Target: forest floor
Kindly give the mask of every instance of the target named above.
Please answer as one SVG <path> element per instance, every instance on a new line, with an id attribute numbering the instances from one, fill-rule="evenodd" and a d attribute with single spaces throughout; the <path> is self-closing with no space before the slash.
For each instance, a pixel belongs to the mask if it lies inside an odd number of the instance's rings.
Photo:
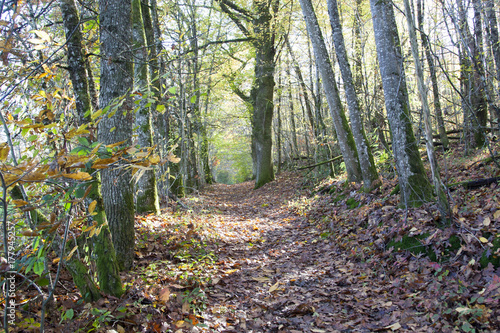
<path id="1" fill-rule="evenodd" d="M 500 330 L 500 269 L 481 259 L 483 253 L 498 260 L 500 240 L 500 186 L 495 183 L 473 189 L 455 185 L 450 193 L 453 216 L 451 224 L 440 227 L 437 209 L 433 203 L 410 209 L 400 208 L 398 194 L 390 194 L 396 185 L 390 165 L 382 173 L 382 185 L 371 193 L 364 193 L 355 184 L 346 184 L 340 177 L 314 186 L 305 173 L 283 172 L 274 181 L 254 191 L 252 181 L 229 186 L 220 184 L 208 186 L 200 192 L 183 199 L 189 210 L 176 206 L 165 209 L 161 216 L 138 216 L 136 222 L 136 264 L 135 269 L 122 275 L 128 291 L 120 299 L 108 297 L 87 306 L 77 301 L 80 297 L 66 273 L 61 278 L 62 286 L 47 320 L 48 332 L 292 332 L 492 332 Z M 464 158 L 459 146 L 448 152 L 446 162 L 440 157 L 441 168 L 448 184 L 466 180 L 500 176 L 499 169 L 494 163 L 480 162 L 490 155 L 485 150 Z"/>

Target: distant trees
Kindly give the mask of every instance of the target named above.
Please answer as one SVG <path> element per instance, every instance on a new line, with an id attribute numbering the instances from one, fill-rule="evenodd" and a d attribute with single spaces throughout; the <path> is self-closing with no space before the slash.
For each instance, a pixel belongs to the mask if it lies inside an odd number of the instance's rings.
<path id="1" fill-rule="evenodd" d="M 272 124 L 274 105 L 274 73 L 276 61 L 275 56 L 275 37 L 276 31 L 273 30 L 273 19 L 278 9 L 279 0 L 254 0 L 252 4 L 252 10 L 247 10 L 228 0 L 218 0 L 221 10 L 227 14 L 240 30 L 251 42 L 255 51 L 255 75 L 251 93 L 248 99 L 252 108 L 251 122 L 252 126 L 252 154 L 255 171 L 255 188 L 258 188 L 274 179 L 274 170 L 272 154 Z"/>

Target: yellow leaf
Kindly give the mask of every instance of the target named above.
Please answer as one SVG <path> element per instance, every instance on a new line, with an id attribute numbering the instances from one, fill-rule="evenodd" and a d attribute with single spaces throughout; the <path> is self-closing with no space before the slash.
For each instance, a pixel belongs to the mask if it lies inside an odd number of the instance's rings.
<path id="1" fill-rule="evenodd" d="M 59 256 L 58 258 L 53 259 L 52 263 L 55 264 L 57 264 L 60 260 Z"/>
<path id="2" fill-rule="evenodd" d="M 12 200 L 12 202 L 16 207 L 17 208 L 24 206 L 28 204 L 29 203 L 23 200 Z"/>
<path id="3" fill-rule="evenodd" d="M 167 160 L 170 162 L 175 163 L 179 163 L 181 159 L 177 157 L 173 154 L 170 153 L 167 157 Z"/>
<path id="4" fill-rule="evenodd" d="M 35 34 L 40 38 L 48 42 L 52 41 L 51 40 L 51 38 L 46 32 L 39 30 L 31 30 L 30 33 L 34 33 Z"/>
<path id="5" fill-rule="evenodd" d="M 41 181 L 46 179 L 46 175 L 42 173 L 38 172 L 33 172 L 29 173 L 23 177 L 22 176 L 22 181 L 29 182 L 36 182 Z"/>
<path id="6" fill-rule="evenodd" d="M 273 286 L 270 287 L 269 292 L 273 292 L 273 291 L 277 290 L 277 287 L 278 289 L 280 283 L 278 282 L 280 281 L 276 282 Z"/>
<path id="7" fill-rule="evenodd" d="M 483 225 L 485 226 L 489 226 L 491 222 L 490 218 L 488 217 L 486 217 L 483 221 Z"/>
<path id="8" fill-rule="evenodd" d="M 91 154 L 96 154 L 101 145 L 100 143 L 96 145 L 91 152 Z"/>
<path id="9" fill-rule="evenodd" d="M 93 178 L 86 172 L 78 172 L 74 173 L 64 173 L 62 174 L 64 177 L 76 180 L 90 180 Z"/>
<path id="10" fill-rule="evenodd" d="M 41 235 L 37 232 L 36 232 L 29 230 L 25 230 L 21 231 L 21 233 L 23 236 L 29 237 L 37 236 Z"/>
<path id="11" fill-rule="evenodd" d="M 0 146 L 0 161 L 4 161 L 7 160 L 10 150 L 10 148 L 7 143 L 1 143 Z"/>
<path id="12" fill-rule="evenodd" d="M 488 240 L 487 239 L 483 237 L 479 237 L 479 240 L 483 243 L 488 243 Z"/>
<path id="13" fill-rule="evenodd" d="M 160 157 L 156 154 L 154 154 L 149 157 L 149 160 L 152 165 L 153 164 L 158 164 L 160 161 Z"/>
<path id="14" fill-rule="evenodd" d="M 104 112 L 102 111 L 104 110 L 101 109 L 97 110 L 98 111 L 92 113 L 91 115 L 91 119 L 94 120 L 100 116 L 102 116 L 100 115 Z"/>
<path id="15" fill-rule="evenodd" d="M 97 202 L 95 199 L 94 201 L 90 203 L 88 208 L 89 214 L 92 214 L 94 212 Z"/>
<path id="16" fill-rule="evenodd" d="M 112 158 L 102 159 L 97 159 L 92 166 L 92 168 L 97 169 L 102 169 L 107 168 L 110 164 L 114 163 L 119 159 L 115 157 Z"/>
<path id="17" fill-rule="evenodd" d="M 45 41 L 41 39 L 35 38 L 31 38 L 27 40 L 30 43 L 36 45 L 43 44 Z"/>
<path id="18" fill-rule="evenodd" d="M 266 277 L 252 277 L 253 280 L 260 282 L 266 282 L 270 281 L 270 278 Z"/>
<path id="19" fill-rule="evenodd" d="M 493 215 L 495 219 L 499 219 L 500 217 L 500 208 L 498 209 L 497 210 L 494 214 L 495 215 Z"/>
<path id="20" fill-rule="evenodd" d="M 106 145 L 107 148 L 113 148 L 117 146 L 121 145 L 127 141 L 119 141 L 121 142 L 117 142 L 112 144 Z"/>
<path id="21" fill-rule="evenodd" d="M 65 259 L 65 260 L 69 260 L 72 256 L 74 252 L 78 249 L 78 246 L 75 246 L 70 252 Z"/>

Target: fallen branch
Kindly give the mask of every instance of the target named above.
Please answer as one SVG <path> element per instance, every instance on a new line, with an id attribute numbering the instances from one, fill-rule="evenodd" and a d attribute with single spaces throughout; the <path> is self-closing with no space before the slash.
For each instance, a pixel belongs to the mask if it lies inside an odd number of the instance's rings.
<path id="1" fill-rule="evenodd" d="M 297 169 L 297 170 L 301 170 L 313 168 L 318 166 L 332 162 L 343 158 L 342 155 L 340 155 L 336 157 L 322 162 L 317 163 L 313 165 L 306 166 L 298 168 Z"/>
<path id="2" fill-rule="evenodd" d="M 466 181 L 449 184 L 446 186 L 449 188 L 461 185 L 462 186 L 467 189 L 475 189 L 480 187 L 489 185 L 493 183 L 497 183 L 497 185 L 500 178 L 500 177 L 491 177 L 493 178 L 488 178 L 475 180 L 471 181 Z"/>

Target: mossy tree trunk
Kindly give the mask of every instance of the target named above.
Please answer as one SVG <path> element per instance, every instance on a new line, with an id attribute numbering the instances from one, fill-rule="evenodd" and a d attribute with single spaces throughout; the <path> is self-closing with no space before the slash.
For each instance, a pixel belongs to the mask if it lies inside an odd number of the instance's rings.
<path id="1" fill-rule="evenodd" d="M 412 127 L 407 89 L 402 56 L 398 33 L 391 1 L 387 0 L 370 0 L 375 37 L 378 61 L 383 84 L 386 109 L 392 136 L 392 146 L 400 188 L 401 198 L 401 203 L 407 207 L 412 206 L 418 206 L 432 199 L 432 189 L 426 174 L 418 149 L 418 144 L 415 139 Z"/>
<path id="2" fill-rule="evenodd" d="M 418 45 L 416 34 L 416 30 L 410 5 L 408 0 L 404 0 L 405 10 L 410 40 L 412 54 L 414 59 L 419 93 L 422 105 L 425 128 L 425 132 L 427 153 L 431 170 L 435 194 L 436 192 L 438 208 L 444 221 L 451 222 L 451 212 L 445 186 L 441 181 L 437 162 L 434 150 L 430 110 L 427 99 L 427 95 L 422 66 L 419 56 Z"/>
<path id="3" fill-rule="evenodd" d="M 373 184 L 378 178 L 378 174 L 376 169 L 374 160 L 369 143 L 367 139 L 361 117 L 361 109 L 358 97 L 356 93 L 353 77 L 346 50 L 338 8 L 337 0 L 328 0 L 328 9 L 332 30 L 332 35 L 338 62 L 342 77 L 349 111 L 350 123 L 358 155 L 361 172 L 365 190 L 368 191 L 372 189 Z"/>
<path id="4" fill-rule="evenodd" d="M 100 108 L 104 109 L 109 106 L 113 107 L 119 97 L 125 98 L 121 103 L 120 110 L 110 117 L 105 116 L 99 124 L 98 129 L 98 141 L 106 145 L 124 141 L 124 146 L 130 145 L 133 131 L 133 100 L 130 94 L 133 87 L 133 68 L 132 55 L 130 51 L 132 43 L 131 0 L 99 0 L 100 26 L 101 56 L 106 61 L 101 61 L 100 94 L 99 102 Z M 135 211 L 131 178 L 131 172 L 123 169 L 104 169 L 102 173 L 102 191 L 106 212 L 113 241 L 121 270 L 128 270 L 132 268 L 134 255 L 135 237 L 134 223 Z"/>
<path id="5" fill-rule="evenodd" d="M 92 108 L 89 80 L 87 65 L 83 57 L 79 17 L 74 0 L 59 0 L 66 34 L 68 42 L 68 66 L 75 96 L 76 107 L 80 125 L 90 121 L 90 112 Z M 119 297 L 123 292 L 115 253 L 109 232 L 102 197 L 100 191 L 100 177 L 98 173 L 92 184 L 92 189 L 88 198 L 97 202 L 95 210 L 97 214 L 94 218 L 102 232 L 93 237 L 93 250 L 96 257 L 98 278 L 99 284 L 102 292 L 108 294 Z M 68 260 L 67 265 L 79 289 L 84 297 L 85 301 L 95 301 L 100 297 L 85 266 L 77 258 Z"/>
<path id="6" fill-rule="evenodd" d="M 343 109 L 332 66 L 324 40 L 317 19 L 314 9 L 310 0 L 300 0 L 300 2 L 305 19 L 309 37 L 312 43 L 317 65 L 319 66 L 324 90 L 326 94 L 331 116 L 332 117 L 338 141 L 345 165 L 349 181 L 359 182 L 362 181 L 362 175 L 358 158 L 358 154 L 353 136 Z"/>
<path id="7" fill-rule="evenodd" d="M 137 129 L 137 136 L 138 144 L 142 147 L 151 147 L 154 145 L 153 140 L 151 110 L 147 105 L 151 96 L 151 92 L 150 88 L 151 84 L 148 67 L 148 54 L 149 46 L 146 40 L 141 4 L 141 0 L 132 0 L 132 30 L 134 45 L 134 58 L 135 62 L 134 69 L 134 91 L 142 93 L 138 98 L 138 108 L 135 114 L 135 126 Z M 136 209 L 137 213 L 148 213 L 159 214 L 160 210 L 156 177 L 153 169 L 147 169 L 142 171 L 137 171 L 143 175 L 137 180 Z"/>
<path id="8" fill-rule="evenodd" d="M 444 149 L 448 149 L 449 144 L 449 140 L 447 135 L 443 117 L 440 99 L 436 70 L 433 57 L 431 53 L 430 44 L 427 36 L 424 32 L 423 24 L 424 20 L 422 0 L 417 0 L 418 24 L 422 42 L 430 74 L 432 86 L 434 110 L 436 117 L 440 139 Z"/>

